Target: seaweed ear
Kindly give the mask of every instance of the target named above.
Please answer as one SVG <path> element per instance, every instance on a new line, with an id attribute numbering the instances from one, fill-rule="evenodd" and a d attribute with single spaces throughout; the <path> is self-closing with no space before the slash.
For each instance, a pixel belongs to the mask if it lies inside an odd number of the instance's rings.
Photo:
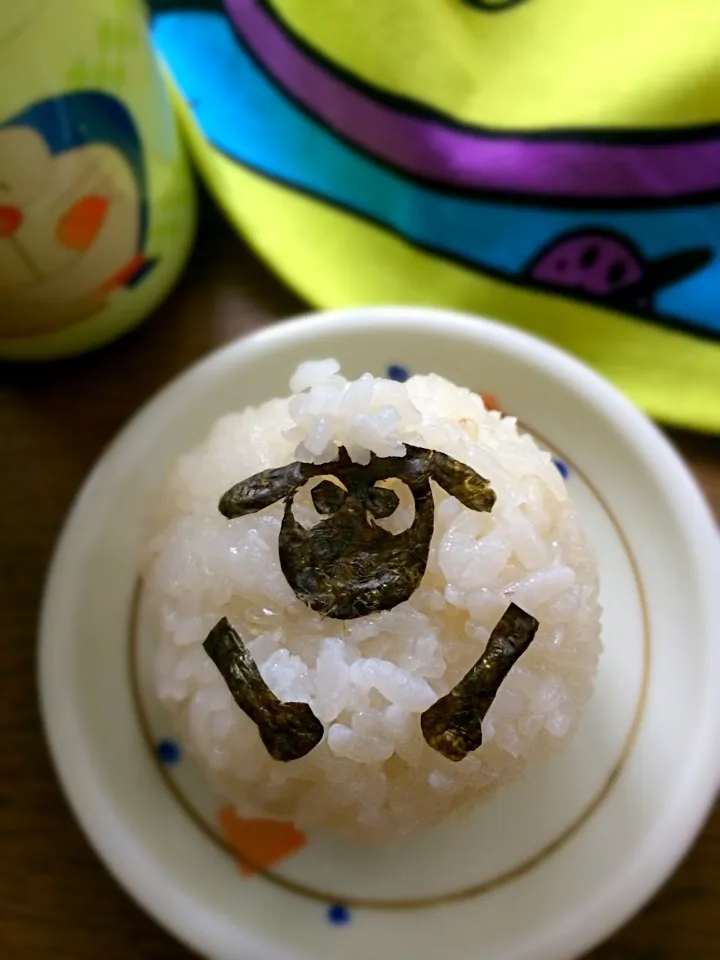
<path id="1" fill-rule="evenodd" d="M 228 519 L 232 519 L 252 514 L 292 495 L 315 474 L 317 468 L 310 464 L 295 462 L 283 467 L 269 469 L 254 475 L 236 484 L 224 494 L 219 503 L 219 512 Z"/>
<path id="2" fill-rule="evenodd" d="M 496 495 L 489 482 L 468 466 L 443 453 L 432 451 L 430 475 L 447 493 L 456 498 L 466 507 L 475 511 L 486 512 L 491 511 L 496 501 Z"/>

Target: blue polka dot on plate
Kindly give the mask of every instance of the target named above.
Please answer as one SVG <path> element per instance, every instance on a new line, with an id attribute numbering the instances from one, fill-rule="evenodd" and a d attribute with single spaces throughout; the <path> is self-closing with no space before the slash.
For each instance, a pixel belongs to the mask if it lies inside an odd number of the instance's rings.
<path id="1" fill-rule="evenodd" d="M 388 366 L 387 373 L 387 377 L 392 380 L 403 383 L 409 379 L 410 374 L 406 367 L 396 364 L 392 364 Z"/>
<path id="2" fill-rule="evenodd" d="M 329 907 L 327 915 L 330 923 L 334 925 L 344 925 L 350 922 L 351 916 L 349 909 L 341 904 L 336 904 Z"/>
<path id="3" fill-rule="evenodd" d="M 161 763 L 168 765 L 176 765 L 181 759 L 181 750 L 179 744 L 174 740 L 170 738 L 164 738 L 159 741 L 156 746 L 156 750 L 157 756 Z"/>
<path id="4" fill-rule="evenodd" d="M 554 458 L 553 462 L 559 472 L 564 479 L 569 479 L 570 471 L 566 463 L 559 459 L 558 458 Z"/>

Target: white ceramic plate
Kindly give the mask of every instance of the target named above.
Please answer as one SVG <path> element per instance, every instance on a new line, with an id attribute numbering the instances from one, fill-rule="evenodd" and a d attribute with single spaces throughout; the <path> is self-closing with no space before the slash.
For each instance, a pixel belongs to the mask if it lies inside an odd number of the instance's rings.
<path id="1" fill-rule="evenodd" d="M 172 383 L 135 418 L 104 454 L 74 505 L 52 563 L 42 615 L 40 646 L 40 692 L 47 734 L 63 787 L 92 844 L 121 883 L 158 921 L 202 955 L 219 960 L 431 958 L 501 960 L 560 960 L 577 956 L 608 936 L 638 908 L 671 872 L 699 829 L 714 797 L 720 765 L 720 660 L 716 625 L 720 620 L 720 551 L 712 518 L 688 472 L 658 431 L 610 386 L 565 354 L 509 328 L 453 314 L 407 307 L 335 312 L 280 324 L 215 353 Z M 392 364 L 414 372 L 435 372 L 495 397 L 548 445 L 568 469 L 570 486 L 600 559 L 605 648 L 596 691 L 578 734 L 565 754 L 532 770 L 465 821 L 431 831 L 389 853 L 352 847 L 320 835 L 281 837 L 264 874 L 244 875 L 233 847 L 249 833 L 247 825 L 231 823 L 173 737 L 167 719 L 152 697 L 148 666 L 152 647 L 135 586 L 145 512 L 171 460 L 199 439 L 219 414 L 287 392 L 287 380 L 300 359 L 337 356 L 346 375 L 384 374 Z"/>

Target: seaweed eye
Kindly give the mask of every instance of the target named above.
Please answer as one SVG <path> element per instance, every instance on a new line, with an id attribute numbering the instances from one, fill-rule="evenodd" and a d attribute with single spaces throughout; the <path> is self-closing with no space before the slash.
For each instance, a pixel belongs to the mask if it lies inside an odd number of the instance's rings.
<path id="1" fill-rule="evenodd" d="M 400 502 L 398 495 L 394 490 L 382 487 L 374 486 L 368 492 L 366 502 L 367 510 L 377 519 L 386 519 L 390 517 L 398 507 Z"/>
<path id="2" fill-rule="evenodd" d="M 385 480 L 379 480 L 378 484 L 368 489 L 365 498 L 365 504 L 368 518 L 377 526 L 395 535 L 405 532 L 412 526 L 415 518 L 415 503 L 412 491 L 404 481 L 396 478 Z"/>
<path id="3" fill-rule="evenodd" d="M 318 513 L 324 516 L 328 516 L 338 511 L 343 505 L 347 497 L 347 490 L 330 480 L 323 480 L 311 490 L 311 495 L 313 504 Z"/>

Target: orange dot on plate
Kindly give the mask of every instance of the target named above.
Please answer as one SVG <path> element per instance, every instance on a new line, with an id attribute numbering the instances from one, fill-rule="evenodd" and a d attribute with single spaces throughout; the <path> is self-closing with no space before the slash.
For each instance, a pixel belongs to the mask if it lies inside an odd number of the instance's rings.
<path id="1" fill-rule="evenodd" d="M 502 408 L 498 400 L 494 395 L 484 392 L 478 392 L 487 410 L 492 411 L 497 411 L 502 412 Z"/>
<path id="2" fill-rule="evenodd" d="M 297 829 L 291 824 L 273 820 L 247 819 L 240 817 L 232 807 L 226 806 L 218 812 L 218 820 L 226 841 L 238 856 L 238 863 L 243 876 L 251 876 L 283 860 L 302 849 L 307 843 L 306 835 Z"/>

